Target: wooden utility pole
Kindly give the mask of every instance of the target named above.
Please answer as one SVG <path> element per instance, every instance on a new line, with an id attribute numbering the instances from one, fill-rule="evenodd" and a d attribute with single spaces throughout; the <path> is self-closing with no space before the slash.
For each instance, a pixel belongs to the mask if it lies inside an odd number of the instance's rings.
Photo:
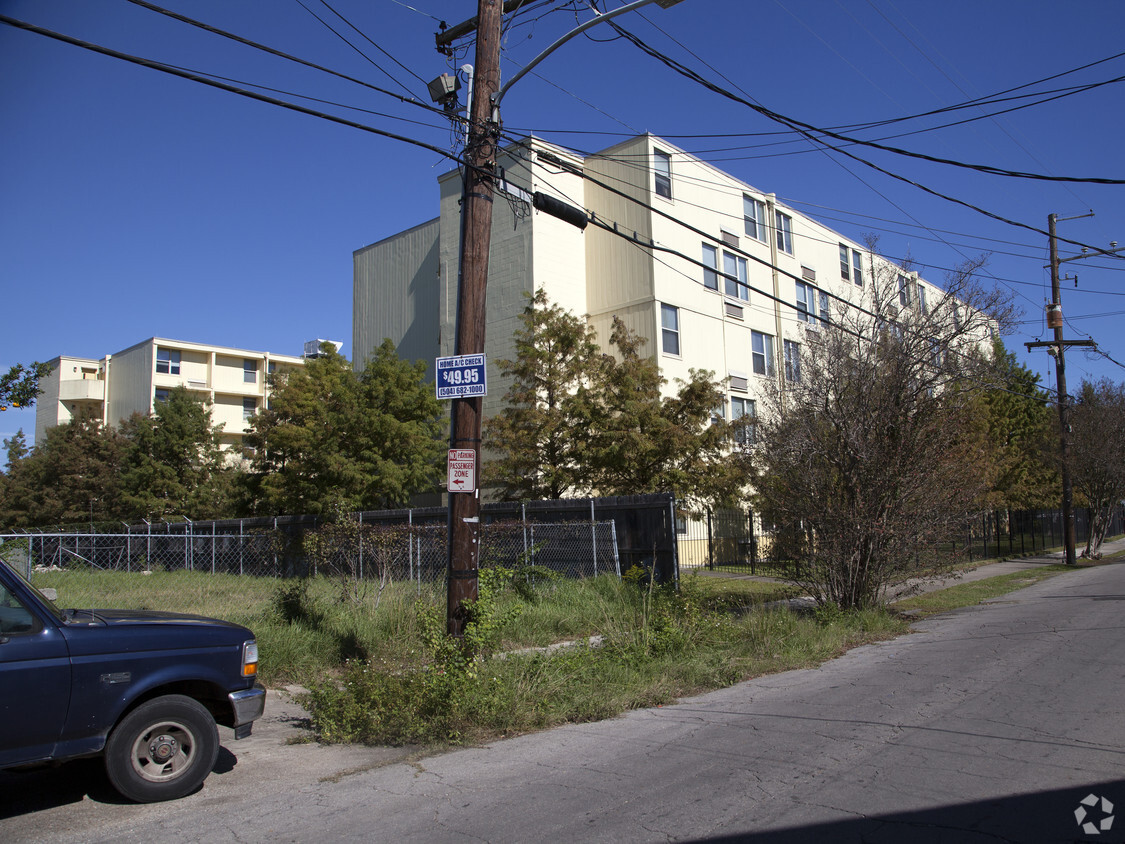
<path id="1" fill-rule="evenodd" d="M 1060 444 L 1062 487 L 1062 506 L 1064 525 L 1065 564 L 1069 566 L 1076 566 L 1076 536 L 1073 506 L 1073 490 L 1070 467 L 1069 411 L 1065 371 L 1065 344 L 1063 336 L 1063 322 L 1061 316 L 1061 301 L 1059 261 L 1056 231 L 1057 214 L 1049 214 L 1048 221 L 1050 267 L 1052 291 L 1052 305 L 1057 315 L 1054 321 L 1054 335 L 1056 355 L 1057 406 L 1060 424 Z"/>
<path id="2" fill-rule="evenodd" d="M 1070 412 L 1065 373 L 1065 347 L 1070 346 L 1094 346 L 1093 341 L 1066 341 L 1063 336 L 1063 323 L 1061 305 L 1060 266 L 1063 262 L 1083 258 L 1085 254 L 1065 259 L 1059 259 L 1056 228 L 1059 217 L 1051 213 L 1048 218 L 1049 253 L 1052 293 L 1052 300 L 1048 307 L 1048 327 L 1054 329 L 1054 341 L 1027 343 L 1027 348 L 1047 347 L 1056 360 L 1056 381 L 1060 447 L 1065 564 L 1069 566 L 1076 566 L 1076 535 L 1073 502 L 1073 487 L 1070 469 Z M 1064 219 L 1077 219 L 1094 215 L 1090 213 Z"/>
<path id="3" fill-rule="evenodd" d="M 486 313 L 485 300 L 489 262 L 496 155 L 499 132 L 498 119 L 491 100 L 499 88 L 499 66 L 502 11 L 500 0 L 478 0 L 477 35 L 473 88 L 463 182 L 459 279 L 455 355 L 484 354 Z M 463 635 L 467 615 L 462 602 L 477 600 L 480 524 L 480 489 L 463 492 L 449 492 L 447 632 L 456 636 Z M 479 477 L 482 411 L 481 396 L 452 399 L 450 449 L 473 449 Z"/>

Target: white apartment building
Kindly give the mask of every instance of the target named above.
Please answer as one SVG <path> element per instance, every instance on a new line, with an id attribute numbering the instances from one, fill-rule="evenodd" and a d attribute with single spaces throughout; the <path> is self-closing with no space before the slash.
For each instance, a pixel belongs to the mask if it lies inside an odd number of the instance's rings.
<path id="1" fill-rule="evenodd" d="M 584 158 L 534 138 L 504 150 L 499 160 L 506 191 L 495 198 L 487 296 L 486 356 L 489 363 L 485 416 L 498 412 L 506 388 L 493 362 L 514 356 L 512 337 L 528 294 L 543 287 L 552 301 L 587 319 L 606 344 L 615 314 L 648 341 L 644 348 L 656 358 L 671 390 L 692 368 L 710 370 L 728 383 L 724 412 L 728 420 L 755 413 L 764 387 L 794 373 L 805 331 L 839 301 L 861 303 L 870 293 L 873 266 L 891 266 L 855 242 L 777 201 L 775 196 L 746 183 L 652 135 L 641 135 Z M 390 336 L 404 358 L 430 360 L 454 352 L 461 182 L 455 170 L 439 177 L 441 216 L 354 252 L 353 348 L 360 354 Z M 591 212 L 595 220 L 584 230 L 532 209 L 529 196 L 537 190 Z M 922 307 L 939 300 L 939 291 L 914 274 L 900 274 L 901 304 Z"/>
<path id="2" fill-rule="evenodd" d="M 148 414 L 173 388 L 182 386 L 211 407 L 213 423 L 223 425 L 222 441 L 225 448 L 238 449 L 248 428 L 247 419 L 264 406 L 268 396 L 267 374 L 303 367 L 304 358 L 153 337 L 99 360 L 62 356 L 51 361 L 52 372 L 40 381 L 41 394 L 37 400 L 35 442 L 43 442 L 48 428 L 67 422 L 84 409 L 93 412 L 106 424 L 119 424 L 134 413 Z"/>

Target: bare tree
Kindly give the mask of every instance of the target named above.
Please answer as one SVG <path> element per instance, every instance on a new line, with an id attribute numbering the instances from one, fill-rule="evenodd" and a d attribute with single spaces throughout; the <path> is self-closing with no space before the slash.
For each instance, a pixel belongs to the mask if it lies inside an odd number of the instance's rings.
<path id="1" fill-rule="evenodd" d="M 1090 530 L 1083 556 L 1090 558 L 1099 557 L 1098 550 L 1109 527 L 1113 510 L 1125 497 L 1125 386 L 1104 379 L 1096 383 L 1083 381 L 1078 399 L 1071 413 L 1071 469 L 1075 487 L 1086 499 L 1091 512 Z"/>
<path id="2" fill-rule="evenodd" d="M 860 304 L 837 302 L 826 319 L 808 322 L 801 345 L 799 376 L 792 366 L 782 387 L 769 400 L 750 449 L 756 504 L 764 519 L 775 526 L 776 551 L 798 563 L 796 580 L 820 602 L 858 609 L 882 602 L 889 587 L 935 570 L 941 560 L 937 546 L 957 535 L 993 479 L 986 446 L 987 426 L 974 411 L 974 397 L 989 384 L 991 335 L 1011 319 L 1008 299 L 981 287 L 973 278 L 986 259 L 966 262 L 947 276 L 945 290 L 919 285 L 909 269 L 879 262 Z"/>

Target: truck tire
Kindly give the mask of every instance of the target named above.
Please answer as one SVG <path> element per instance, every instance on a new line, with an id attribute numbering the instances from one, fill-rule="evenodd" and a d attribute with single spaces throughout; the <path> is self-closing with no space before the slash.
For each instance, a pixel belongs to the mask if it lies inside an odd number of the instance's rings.
<path id="1" fill-rule="evenodd" d="M 164 801 L 183 797 L 199 787 L 211 771 L 217 758 L 219 745 L 217 728 L 211 713 L 194 699 L 179 695 L 168 695 L 144 702 L 122 719 L 109 735 L 105 750 L 105 765 L 110 782 L 124 796 L 141 803 Z"/>

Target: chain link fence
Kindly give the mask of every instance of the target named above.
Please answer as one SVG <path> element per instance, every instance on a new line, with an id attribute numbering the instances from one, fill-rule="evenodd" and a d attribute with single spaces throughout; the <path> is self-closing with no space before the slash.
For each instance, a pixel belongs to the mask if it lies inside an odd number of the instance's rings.
<path id="1" fill-rule="evenodd" d="M 169 524 L 155 531 L 108 533 L 25 533 L 0 535 L 0 557 L 30 578 L 35 572 L 66 570 L 143 573 L 181 571 L 274 578 L 313 575 L 329 570 L 354 572 L 359 579 L 371 578 L 430 584 L 445 581 L 447 563 L 447 530 L 445 525 L 352 522 L 343 530 L 329 524 L 292 530 L 292 524 L 267 527 L 246 524 L 261 520 L 246 520 L 233 523 L 210 523 L 204 533 L 192 525 Z M 481 526 L 480 566 L 502 566 L 516 570 L 534 566 L 571 578 L 621 573 L 614 521 L 545 523 L 500 521 Z"/>

